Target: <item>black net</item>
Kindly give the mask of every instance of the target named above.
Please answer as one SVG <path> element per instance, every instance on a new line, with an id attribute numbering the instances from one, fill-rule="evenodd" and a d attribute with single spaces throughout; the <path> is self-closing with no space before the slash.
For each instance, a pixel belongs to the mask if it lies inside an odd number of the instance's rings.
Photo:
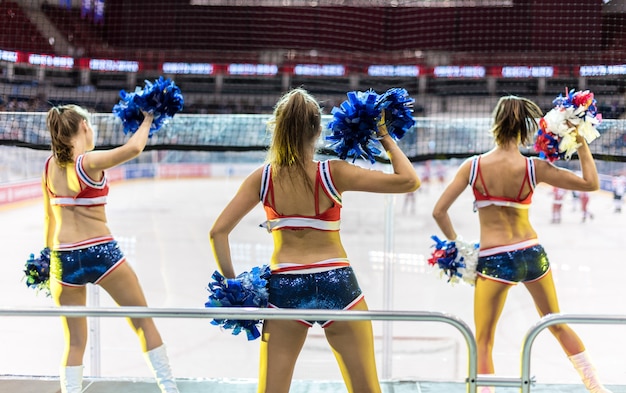
<path id="1" fill-rule="evenodd" d="M 500 95 L 513 94 L 533 99 L 546 111 L 552 107 L 552 100 L 568 88 L 593 91 L 604 120 L 598 128 L 602 135 L 591 147 L 597 158 L 608 161 L 625 161 L 626 131 L 623 122 L 626 81 L 626 0 L 547 1 L 543 0 L 388 0 L 154 0 L 149 2 L 125 0 L 0 1 L 0 144 L 48 149 L 43 113 L 53 104 L 78 103 L 93 111 L 100 147 L 116 146 L 126 140 L 120 123 L 111 113 L 122 89 L 130 91 L 163 75 L 175 81 L 185 97 L 185 109 L 151 139 L 148 149 L 247 152 L 264 150 L 268 140 L 264 125 L 277 98 L 292 87 L 305 87 L 322 102 L 326 115 L 346 98 L 346 91 L 375 89 L 379 94 L 392 87 L 404 87 L 415 100 L 416 126 L 399 142 L 413 161 L 470 156 L 490 149 L 490 113 Z"/>

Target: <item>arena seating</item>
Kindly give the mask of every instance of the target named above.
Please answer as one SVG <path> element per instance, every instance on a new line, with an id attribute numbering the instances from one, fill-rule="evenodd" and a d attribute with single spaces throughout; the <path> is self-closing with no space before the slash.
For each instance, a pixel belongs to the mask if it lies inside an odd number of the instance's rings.
<path id="1" fill-rule="evenodd" d="M 0 48 L 7 50 L 18 50 L 42 53 L 51 53 L 51 48 L 46 38 L 42 36 L 17 3 L 10 1 L 0 1 Z"/>

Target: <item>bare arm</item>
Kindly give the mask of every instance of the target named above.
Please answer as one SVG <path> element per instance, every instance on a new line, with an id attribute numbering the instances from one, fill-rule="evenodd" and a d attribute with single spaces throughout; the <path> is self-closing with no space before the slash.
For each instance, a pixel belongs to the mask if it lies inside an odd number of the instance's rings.
<path id="1" fill-rule="evenodd" d="M 50 200 L 47 189 L 45 175 L 42 178 L 42 186 L 44 209 L 44 247 L 51 248 L 53 244 L 54 240 L 54 235 L 56 224 L 54 216 L 51 209 Z"/>
<path id="2" fill-rule="evenodd" d="M 471 164 L 470 160 L 466 160 L 458 170 L 453 180 L 446 188 L 439 198 L 434 207 L 432 214 L 437 224 L 447 238 L 454 241 L 457 237 L 457 234 L 454 228 L 448 213 L 450 207 L 466 188 L 468 184 L 470 165 Z"/>
<path id="3" fill-rule="evenodd" d="M 115 148 L 110 150 L 94 151 L 87 153 L 82 163 L 90 174 L 95 174 L 107 169 L 114 167 L 130 160 L 138 156 L 143 150 L 147 143 L 150 128 L 155 117 L 151 114 L 144 112 L 144 120 L 138 129 L 133 134 L 124 145 Z"/>
<path id="4" fill-rule="evenodd" d="M 582 144 L 578 149 L 578 154 L 582 173 L 582 177 L 567 169 L 557 167 L 548 162 L 544 161 L 536 160 L 536 169 L 537 182 L 544 182 L 556 187 L 570 190 L 587 191 L 596 191 L 599 187 L 599 179 L 594 159 L 584 138 L 578 135 L 576 141 Z"/>
<path id="5" fill-rule="evenodd" d="M 233 278 L 236 276 L 231 258 L 229 240 L 229 235 L 245 215 L 251 211 L 259 202 L 259 195 L 261 183 L 262 168 L 259 168 L 246 178 L 235 195 L 217 218 L 209 232 L 209 238 L 216 263 L 220 272 L 227 278 Z"/>
<path id="6" fill-rule="evenodd" d="M 419 188 L 421 182 L 411 163 L 393 139 L 389 136 L 385 126 L 381 125 L 379 129 L 380 140 L 390 159 L 394 173 L 385 173 L 381 171 L 370 170 L 342 161 L 333 162 L 333 174 L 335 183 L 341 192 L 346 191 L 363 191 L 381 193 L 403 193 L 415 191 Z"/>

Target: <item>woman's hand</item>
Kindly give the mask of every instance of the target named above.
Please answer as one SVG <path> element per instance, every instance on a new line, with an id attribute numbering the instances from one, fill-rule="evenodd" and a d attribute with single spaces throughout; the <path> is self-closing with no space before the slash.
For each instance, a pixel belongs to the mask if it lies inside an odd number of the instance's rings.
<path id="1" fill-rule="evenodd" d="M 141 112 L 144 117 L 143 123 L 144 122 L 149 121 L 151 124 L 154 118 L 154 114 L 150 112 L 147 112 L 143 110 L 141 110 Z"/>
<path id="2" fill-rule="evenodd" d="M 385 113 L 384 109 L 381 113 L 381 117 L 378 123 L 377 124 L 377 129 L 378 127 L 377 134 L 376 132 L 378 138 L 382 138 L 388 135 L 388 131 L 386 127 L 385 120 Z"/>

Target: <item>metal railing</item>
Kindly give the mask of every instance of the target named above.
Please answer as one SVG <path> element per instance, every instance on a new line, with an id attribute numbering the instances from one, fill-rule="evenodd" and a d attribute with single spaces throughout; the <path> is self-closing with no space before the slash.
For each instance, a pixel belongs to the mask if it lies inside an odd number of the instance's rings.
<path id="1" fill-rule="evenodd" d="M 120 317 L 143 318 L 147 317 L 164 318 L 204 318 L 254 320 L 261 319 L 298 320 L 327 320 L 344 321 L 365 320 L 442 322 L 450 325 L 459 330 L 467 343 L 468 353 L 468 371 L 466 383 L 468 393 L 476 393 L 478 384 L 477 375 L 477 348 L 474 336 L 469 326 L 462 320 L 454 315 L 437 312 L 403 311 L 349 311 L 272 309 L 258 308 L 219 308 L 197 309 L 133 307 L 96 308 L 90 307 L 62 306 L 61 307 L 17 309 L 13 308 L 0 308 L 0 317 L 12 316 L 19 317 L 33 316 L 38 317 Z"/>
<path id="2" fill-rule="evenodd" d="M 522 345 L 521 366 L 521 392 L 526 393 L 530 392 L 531 379 L 530 378 L 530 357 L 533 342 L 540 332 L 549 327 L 554 325 L 571 323 L 580 324 L 626 324 L 626 315 L 583 315 L 551 314 L 542 318 L 533 326 L 529 329 L 525 337 Z"/>
<path id="3" fill-rule="evenodd" d="M 529 393 L 534 380 L 530 376 L 530 361 L 532 345 L 539 333 L 550 326 L 569 323 L 582 324 L 626 324 L 626 315 L 576 315 L 554 314 L 545 316 L 529 329 L 522 344 L 521 363 L 521 377 L 500 377 L 488 375 L 477 376 L 477 344 L 470 328 L 462 319 L 450 314 L 437 312 L 403 311 L 374 311 L 310 310 L 248 308 L 216 308 L 200 309 L 125 307 L 105 308 L 62 306 L 63 307 L 18 309 L 12 308 L 0 308 L 0 317 L 6 316 L 25 317 L 29 316 L 40 317 L 117 317 L 144 318 L 148 317 L 163 318 L 203 318 L 257 320 L 269 319 L 290 320 L 323 320 L 350 321 L 359 320 L 444 322 L 460 331 L 466 342 L 468 350 L 468 369 L 466 383 L 467 393 L 476 393 L 479 386 L 519 387 L 521 393 Z"/>

